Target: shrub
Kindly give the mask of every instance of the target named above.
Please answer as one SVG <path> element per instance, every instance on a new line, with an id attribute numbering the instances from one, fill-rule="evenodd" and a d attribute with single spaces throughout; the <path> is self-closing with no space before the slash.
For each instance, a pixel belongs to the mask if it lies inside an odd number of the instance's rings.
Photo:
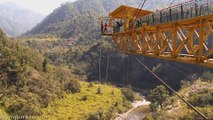
<path id="1" fill-rule="evenodd" d="M 122 88 L 121 91 L 123 95 L 124 95 L 127 100 L 133 102 L 135 99 L 135 95 L 132 89 L 130 88 Z"/>
<path id="2" fill-rule="evenodd" d="M 88 88 L 92 88 L 94 86 L 92 82 L 89 82 L 88 87 Z"/>
<path id="3" fill-rule="evenodd" d="M 87 120 L 99 120 L 99 116 L 98 115 L 93 113 L 94 114 L 89 114 L 89 116 Z"/>
<path id="4" fill-rule="evenodd" d="M 87 94 L 86 96 L 85 94 L 81 99 L 81 101 L 86 101 L 88 98 Z"/>
<path id="5" fill-rule="evenodd" d="M 94 84 L 101 84 L 101 82 L 97 80 L 93 81 Z"/>
<path id="6" fill-rule="evenodd" d="M 105 114 L 105 119 L 107 120 L 111 120 L 115 118 L 116 116 L 116 108 L 114 107 L 110 107 L 110 108 Z"/>
<path id="7" fill-rule="evenodd" d="M 154 119 L 150 114 L 148 115 L 143 119 L 146 120 L 154 120 Z"/>
<path id="8" fill-rule="evenodd" d="M 162 109 L 163 105 L 162 107 L 163 101 L 164 103 L 169 96 L 169 93 L 164 86 L 160 85 L 161 86 L 158 86 L 154 89 L 150 91 L 150 93 L 147 98 L 147 99 L 153 103 L 157 103 Z"/>
<path id="9" fill-rule="evenodd" d="M 23 116 L 37 116 L 41 115 L 41 109 L 39 103 L 35 101 L 30 101 L 33 103 L 29 103 L 29 100 L 28 102 L 26 101 L 18 101 L 18 102 L 10 106 L 7 110 L 7 111 L 10 115 Z"/>
<path id="10" fill-rule="evenodd" d="M 110 107 L 108 111 L 104 111 L 101 109 L 100 109 L 95 113 L 89 114 L 89 116 L 87 120 L 113 120 L 116 116 L 116 112 L 117 114 L 116 109 L 115 107 Z"/>
<path id="11" fill-rule="evenodd" d="M 202 80 L 208 82 L 213 82 L 213 74 L 211 72 L 207 71 L 208 72 L 204 72 L 201 77 L 202 77 Z"/>
<path id="12" fill-rule="evenodd" d="M 104 111 L 101 109 L 100 109 L 95 113 L 93 113 L 89 114 L 89 116 L 87 120 L 106 120 L 104 119 L 105 115 Z"/>
<path id="13" fill-rule="evenodd" d="M 194 111 L 193 111 L 188 114 L 180 118 L 180 120 L 203 120 L 203 119 L 199 114 Z M 208 120 L 213 120 L 213 111 L 212 107 L 210 108 L 198 108 L 198 110 L 202 113 L 204 113 L 202 114 L 208 118 Z"/>
<path id="14" fill-rule="evenodd" d="M 113 89 L 111 92 L 111 95 L 115 95 L 115 93 Z"/>
<path id="15" fill-rule="evenodd" d="M 98 87 L 96 95 L 97 94 L 102 94 L 102 91 L 101 87 Z"/>
<path id="16" fill-rule="evenodd" d="M 148 106 L 150 106 L 152 112 L 157 112 L 158 105 L 155 101 L 155 103 L 152 103 Z"/>
<path id="17" fill-rule="evenodd" d="M 181 88 L 185 88 L 190 86 L 191 85 L 190 81 L 185 80 L 181 80 Z"/>
<path id="18" fill-rule="evenodd" d="M 71 80 L 68 82 L 64 83 L 64 88 L 67 93 L 79 93 L 81 89 L 81 87 L 80 83 L 76 80 Z"/>
<path id="19" fill-rule="evenodd" d="M 208 89 L 203 89 L 203 90 L 197 93 L 191 93 L 189 96 L 189 102 L 194 105 L 196 106 L 203 107 L 207 106 L 208 105 L 213 105 L 213 91 Z"/>
<path id="20" fill-rule="evenodd" d="M 120 104 L 117 102 L 113 105 L 116 107 Z"/>
<path id="21" fill-rule="evenodd" d="M 41 98 L 40 102 L 42 107 L 47 107 L 49 103 L 53 98 L 51 93 L 49 93 L 51 92 L 47 90 L 43 90 L 39 92 L 42 92 L 38 95 L 40 95 L 40 100 Z"/>
<path id="22" fill-rule="evenodd" d="M 42 66 L 43 72 L 47 72 L 47 59 L 44 59 L 43 63 L 42 61 Z"/>

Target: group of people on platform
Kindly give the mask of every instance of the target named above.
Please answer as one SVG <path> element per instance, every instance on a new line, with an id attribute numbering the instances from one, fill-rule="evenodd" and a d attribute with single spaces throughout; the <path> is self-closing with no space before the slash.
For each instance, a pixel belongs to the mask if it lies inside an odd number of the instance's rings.
<path id="1" fill-rule="evenodd" d="M 102 20 L 101 22 L 101 33 L 107 33 L 108 31 L 108 24 L 106 23 L 104 24 Z"/>
<path id="2" fill-rule="evenodd" d="M 117 20 L 117 22 L 116 20 L 113 28 L 113 31 L 114 33 L 119 32 L 122 30 L 121 28 L 124 24 L 123 20 Z M 137 28 L 141 26 L 141 20 L 132 20 L 134 19 L 130 20 L 129 24 L 129 28 L 127 29 L 130 29 Z M 105 24 L 102 20 L 101 23 L 101 33 L 108 33 L 109 32 L 108 28 L 109 30 L 108 26 L 108 24 L 106 21 Z"/>

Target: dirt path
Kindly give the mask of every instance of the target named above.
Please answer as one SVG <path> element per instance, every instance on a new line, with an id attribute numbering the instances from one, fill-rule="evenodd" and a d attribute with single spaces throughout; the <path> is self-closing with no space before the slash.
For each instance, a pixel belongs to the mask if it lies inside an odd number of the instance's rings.
<path id="1" fill-rule="evenodd" d="M 144 98 L 143 101 L 136 101 L 132 103 L 133 108 L 127 111 L 126 113 L 120 114 L 118 116 L 115 120 L 141 120 L 141 117 L 140 116 L 142 115 L 138 115 L 138 112 L 137 114 L 132 112 L 137 108 L 141 106 L 148 105 L 150 104 L 150 102 L 145 100 Z M 141 114 L 143 114 L 142 112 Z"/>

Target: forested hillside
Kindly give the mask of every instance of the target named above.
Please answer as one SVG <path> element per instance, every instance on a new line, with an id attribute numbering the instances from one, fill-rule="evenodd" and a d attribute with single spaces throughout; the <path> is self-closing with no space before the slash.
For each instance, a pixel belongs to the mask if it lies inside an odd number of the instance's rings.
<path id="1" fill-rule="evenodd" d="M 124 4 L 138 7 L 139 1 L 134 1 L 120 0 L 114 1 L 96 0 L 92 0 L 86 3 L 85 0 L 79 0 L 72 3 L 66 3 L 62 5 L 52 13 L 48 16 L 37 26 L 26 34 L 31 36 L 40 34 L 45 35 L 54 35 L 60 37 L 62 40 L 52 42 L 31 40 L 25 42 L 25 44 L 39 51 L 52 61 L 55 64 L 65 64 L 74 69 L 73 73 L 77 73 L 82 75 L 86 75 L 89 81 L 99 79 L 99 69 L 100 49 L 102 49 L 101 70 L 101 77 L 103 80 L 107 78 L 111 81 L 127 84 L 131 84 L 138 87 L 142 87 L 149 88 L 154 86 L 158 84 L 147 71 L 142 68 L 135 60 L 134 56 L 128 57 L 117 52 L 110 37 L 100 37 L 100 27 L 99 22 L 97 18 L 103 15 L 108 11 L 114 9 L 121 4 Z M 171 62 L 149 58 L 139 57 L 145 60 L 149 67 L 154 69 L 160 76 L 177 89 L 180 87 L 178 83 L 183 79 L 194 74 L 198 75 L 203 72 L 204 69 L 200 69 L 200 67 L 191 65 Z M 156 8 L 154 6 L 161 8 L 171 5 L 172 0 L 165 0 L 163 1 L 149 1 L 145 4 L 144 8 L 150 9 Z M 172 4 L 176 4 L 182 1 L 176 1 Z M 146 84 L 146 85 L 141 82 L 142 79 Z M 107 68 L 107 63 L 110 65 Z M 107 70 L 108 72 L 108 77 L 107 74 Z"/>
<path id="2" fill-rule="evenodd" d="M 60 96 L 62 91 L 60 87 L 59 81 L 53 81 L 53 78 L 49 78 L 47 74 L 41 72 L 44 71 L 44 67 L 41 66 L 44 60 L 43 56 L 37 52 L 29 48 L 23 46 L 18 43 L 9 40 L 4 33 L 0 30 L 0 68 L 0 84 L 1 88 L 0 93 L 0 107 L 5 110 L 8 114 L 13 115 L 29 115 L 33 114 L 38 115 L 41 113 L 40 108 L 48 105 L 48 102 Z"/>
<path id="3" fill-rule="evenodd" d="M 120 113 L 125 111 L 131 107 L 130 101 L 134 100 L 135 95 L 131 91 L 132 99 L 125 98 L 127 93 L 121 91 L 127 89 L 120 89 L 110 85 L 105 84 L 101 85 L 100 82 L 92 83 L 88 83 L 84 82 L 77 77 L 78 74 L 75 75 L 71 73 L 72 69 L 65 66 L 59 65 L 56 66 L 52 64 L 50 60 L 46 59 L 43 55 L 32 49 L 24 46 L 18 42 L 13 39 L 9 40 L 6 36 L 4 32 L 0 29 L 0 98 L 0 119 L 13 119 L 14 116 L 19 118 L 24 116 L 24 119 L 28 117 L 33 116 L 37 119 L 43 118 L 52 120 L 57 118 L 66 119 L 84 119 L 104 117 L 102 118 L 107 119 L 115 118 L 117 113 L 120 112 Z M 75 110 L 76 113 L 70 114 L 66 111 L 60 109 L 68 109 L 67 105 L 70 105 L 71 111 Z M 105 114 L 107 116 L 100 116 L 99 113 Z M 87 102 L 87 105 L 82 104 Z M 76 103 L 81 105 L 76 106 Z M 55 112 L 56 109 L 60 111 Z M 92 108 L 94 110 L 88 110 Z"/>
<path id="4" fill-rule="evenodd" d="M 53 34 L 58 36 L 62 38 L 67 38 L 77 36 L 84 36 L 82 37 L 88 36 L 89 33 L 92 37 L 92 39 L 96 39 L 98 37 L 96 36 L 99 32 L 98 30 L 99 26 L 99 22 L 98 18 L 102 16 L 105 13 L 116 8 L 117 7 L 122 4 L 135 5 L 136 5 L 136 2 L 132 1 L 124 0 L 107 0 L 109 1 L 101 0 L 92 0 L 88 1 L 82 0 L 78 0 L 78 1 L 71 3 L 67 2 L 69 3 L 62 4 L 59 8 L 55 9 L 53 13 L 46 17 L 43 21 L 30 31 L 26 33 L 27 35 L 32 34 Z"/>
<path id="5" fill-rule="evenodd" d="M 75 36 L 86 36 L 84 35 L 89 33 L 88 32 L 93 34 L 95 33 L 99 33 L 98 31 L 99 27 L 99 23 L 98 18 L 108 14 L 108 12 L 112 11 L 116 8 L 121 5 L 126 5 L 136 7 L 138 7 L 141 1 L 137 0 L 92 0 L 88 1 L 82 0 L 78 0 L 78 1 L 71 3 L 67 3 L 63 4 L 52 13 L 48 16 L 38 25 L 30 31 L 26 33 L 26 35 L 35 34 L 53 34 L 63 38 L 67 38 Z M 144 9 L 152 10 L 155 11 L 156 9 L 160 9 L 168 7 L 171 4 L 172 0 L 166 0 L 158 1 L 152 0 L 150 1 L 149 1 L 145 4 Z M 179 1 L 176 1 L 172 4 L 176 4 L 185 1 L 183 0 Z"/>

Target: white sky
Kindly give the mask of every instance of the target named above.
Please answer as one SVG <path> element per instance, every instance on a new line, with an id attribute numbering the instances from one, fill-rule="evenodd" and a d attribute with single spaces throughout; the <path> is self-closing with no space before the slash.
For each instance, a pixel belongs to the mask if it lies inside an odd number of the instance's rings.
<path id="1" fill-rule="evenodd" d="M 0 3 L 9 2 L 15 3 L 21 6 L 34 11 L 40 13 L 44 15 L 48 15 L 50 13 L 56 8 L 57 8 L 63 3 L 68 2 L 66 1 L 70 1 L 72 2 L 77 0 L 0 0 Z"/>

